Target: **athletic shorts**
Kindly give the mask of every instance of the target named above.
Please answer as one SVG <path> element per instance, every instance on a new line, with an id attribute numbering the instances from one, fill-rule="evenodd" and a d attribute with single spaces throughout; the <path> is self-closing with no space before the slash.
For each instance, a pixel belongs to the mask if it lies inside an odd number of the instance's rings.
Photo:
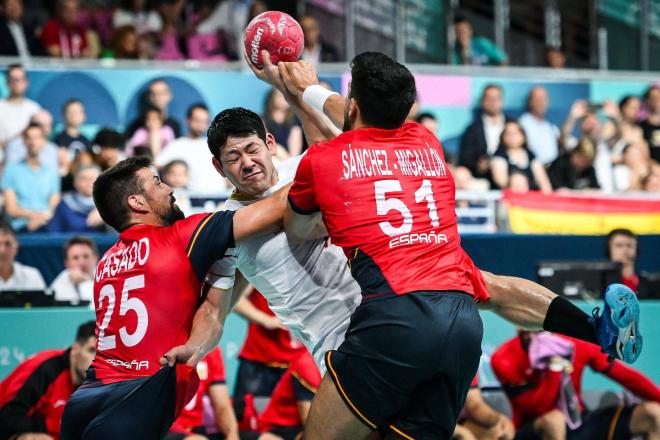
<path id="1" fill-rule="evenodd" d="M 270 397 L 276 385 L 280 379 L 287 370 L 286 368 L 270 366 L 262 363 L 239 358 L 239 364 L 233 396 L 233 404 L 237 419 L 242 420 L 245 409 L 245 395 L 250 394 L 256 397 Z"/>
<path id="2" fill-rule="evenodd" d="M 567 430 L 567 440 L 597 439 L 610 440 L 627 440 L 631 438 L 630 427 L 630 419 L 635 406 L 619 406 L 599 409 L 592 412 L 585 412 L 583 415 L 583 423 L 577 430 Z M 517 431 L 515 440 L 541 440 L 540 436 L 534 432 L 533 422 L 529 422 L 522 426 Z"/>
<path id="3" fill-rule="evenodd" d="M 73 393 L 66 406 L 62 417 L 61 440 L 107 440 L 160 439 L 165 436 L 176 417 L 177 409 L 177 372 L 189 374 L 190 367 L 179 365 L 175 367 L 164 366 L 153 376 L 107 384 L 87 381 Z M 197 388 L 198 379 L 193 388 Z M 190 390 L 185 390 L 188 397 Z"/>
<path id="4" fill-rule="evenodd" d="M 342 398 L 357 418 L 373 430 L 390 430 L 404 438 L 451 438 L 458 417 L 479 365 L 483 328 L 480 316 L 471 296 L 465 293 L 449 291 L 421 291 L 404 295 L 371 300 L 362 303 L 353 314 L 345 340 L 338 349 L 326 353 L 326 367 Z"/>

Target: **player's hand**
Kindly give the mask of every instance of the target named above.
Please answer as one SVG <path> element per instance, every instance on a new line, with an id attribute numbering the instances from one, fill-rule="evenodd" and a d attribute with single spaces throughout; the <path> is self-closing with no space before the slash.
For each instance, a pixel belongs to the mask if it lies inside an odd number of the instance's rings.
<path id="1" fill-rule="evenodd" d="M 287 88 L 293 95 L 302 96 L 306 88 L 319 83 L 315 68 L 311 63 L 302 60 L 295 62 L 282 62 L 278 63 L 279 72 L 282 79 Z"/>
<path id="2" fill-rule="evenodd" d="M 70 279 L 73 284 L 77 285 L 85 281 L 91 280 L 93 278 L 87 273 L 78 268 L 72 268 L 68 270 L 68 274 Z"/>
<path id="3" fill-rule="evenodd" d="M 276 316 L 268 316 L 270 317 L 264 319 L 261 323 L 261 326 L 269 330 L 286 330 L 287 328 L 282 323 Z"/>
<path id="4" fill-rule="evenodd" d="M 166 364 L 172 367 L 177 363 L 185 364 L 194 368 L 202 357 L 202 352 L 199 347 L 195 347 L 188 345 L 181 345 L 173 348 L 160 358 L 160 362 L 161 366 Z"/>
<path id="5" fill-rule="evenodd" d="M 248 65 L 257 78 L 269 84 L 283 93 L 287 101 L 292 104 L 300 107 L 302 98 L 291 93 L 287 88 L 282 80 L 278 66 L 272 63 L 269 52 L 265 50 L 262 50 L 262 58 L 263 68 L 260 69 L 251 62 L 247 54 L 243 54 Z"/>
<path id="6" fill-rule="evenodd" d="M 54 438 L 47 434 L 43 433 L 24 433 L 15 438 L 17 439 L 15 440 L 54 440 L 52 439 Z"/>

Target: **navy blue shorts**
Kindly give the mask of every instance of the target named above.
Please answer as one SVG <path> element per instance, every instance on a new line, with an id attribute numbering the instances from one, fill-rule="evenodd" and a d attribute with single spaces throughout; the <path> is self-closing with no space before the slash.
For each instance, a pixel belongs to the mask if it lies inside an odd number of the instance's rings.
<path id="1" fill-rule="evenodd" d="M 363 302 L 354 313 L 345 340 L 337 350 L 326 353 L 326 363 L 329 373 L 345 403 L 361 421 L 374 430 L 383 432 L 389 430 L 404 438 L 451 438 L 458 417 L 479 365 L 483 328 L 480 316 L 471 296 L 461 292 L 422 291 L 408 294 Z"/>
<path id="2" fill-rule="evenodd" d="M 286 368 L 270 366 L 263 363 L 240 358 L 233 395 L 233 405 L 236 416 L 239 421 L 243 419 L 245 408 L 245 396 L 249 394 L 256 397 L 270 397 L 276 385 L 287 370 Z"/>
<path id="3" fill-rule="evenodd" d="M 73 393 L 65 408 L 62 419 L 61 440 L 104 440 L 161 439 L 166 435 L 174 420 L 176 401 L 176 367 L 164 366 L 153 376 L 103 385 L 87 381 Z"/>

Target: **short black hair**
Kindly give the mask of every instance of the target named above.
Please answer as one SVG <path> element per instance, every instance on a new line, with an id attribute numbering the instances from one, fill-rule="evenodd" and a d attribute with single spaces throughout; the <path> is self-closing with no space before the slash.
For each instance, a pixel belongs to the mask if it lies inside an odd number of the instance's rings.
<path id="1" fill-rule="evenodd" d="M 250 110 L 240 107 L 235 107 L 224 110 L 216 115 L 207 132 L 207 143 L 210 151 L 214 158 L 220 161 L 220 152 L 222 147 L 230 136 L 246 137 L 250 135 L 257 135 L 265 144 L 267 137 L 267 132 L 263 121 L 258 114 Z"/>
<path id="2" fill-rule="evenodd" d="M 454 15 L 453 22 L 454 25 L 465 22 L 470 23 L 467 17 L 461 13 L 458 13 Z"/>
<path id="3" fill-rule="evenodd" d="M 362 120 L 370 126 L 385 129 L 392 129 L 400 127 L 404 122 L 417 96 L 414 76 L 406 67 L 384 54 L 376 52 L 365 52 L 356 56 L 351 63 L 351 73 L 352 77 L 349 98 L 355 99 L 359 107 Z"/>
<path id="4" fill-rule="evenodd" d="M 650 98 L 650 94 L 655 90 L 660 90 L 660 85 L 658 84 L 651 84 L 645 91 L 643 95 L 644 100 L 648 100 Z"/>
<path id="5" fill-rule="evenodd" d="M 27 126 L 23 131 L 22 134 L 25 135 L 26 135 L 29 130 L 36 128 L 38 128 L 45 137 L 46 135 L 44 131 L 44 127 L 40 124 L 36 122 L 30 122 Z"/>
<path id="6" fill-rule="evenodd" d="M 95 337 L 96 333 L 95 334 L 96 328 L 96 322 L 92 320 L 93 321 L 88 321 L 80 325 L 77 330 L 75 340 L 79 344 L 85 344 L 90 337 Z"/>
<path id="7" fill-rule="evenodd" d="M 419 123 L 420 123 L 425 119 L 430 119 L 434 121 L 437 121 L 437 119 L 432 113 L 428 112 L 422 112 L 415 117 L 415 121 Z"/>
<path id="8" fill-rule="evenodd" d="M 639 240 L 638 239 L 637 235 L 630 230 L 625 228 L 620 228 L 610 231 L 607 235 L 607 239 L 608 247 L 615 236 L 623 236 L 637 240 Z"/>
<path id="9" fill-rule="evenodd" d="M 197 102 L 188 107 L 186 114 L 186 116 L 189 120 L 191 118 L 193 113 L 196 109 L 200 109 L 209 112 L 208 108 L 205 104 L 201 102 Z"/>
<path id="10" fill-rule="evenodd" d="M 496 89 L 500 91 L 500 93 L 503 93 L 503 89 L 501 85 L 494 83 L 490 83 L 486 84 L 482 91 L 481 98 L 480 98 L 482 101 L 487 91 L 491 89 Z"/>
<path id="11" fill-rule="evenodd" d="M 93 196 L 94 202 L 103 220 L 120 233 L 128 227 L 129 217 L 128 196 L 142 193 L 143 189 L 136 173 L 139 169 L 151 167 L 151 160 L 146 157 L 132 157 L 122 161 L 100 174 L 94 183 L 93 190 Z"/>
<path id="12" fill-rule="evenodd" d="M 64 114 L 70 105 L 78 103 L 79 104 L 83 105 L 82 101 L 80 99 L 76 98 L 71 98 L 64 102 L 64 103 L 62 106 L 62 111 L 61 109 L 62 114 Z"/>
<path id="13" fill-rule="evenodd" d="M 167 164 L 162 167 L 161 174 L 163 177 L 175 166 L 180 165 L 184 166 L 187 170 L 189 169 L 188 164 L 183 160 L 179 159 L 170 160 Z"/>
<path id="14" fill-rule="evenodd" d="M 96 135 L 94 139 L 93 143 L 101 148 L 115 148 L 120 150 L 124 150 L 124 138 L 122 134 L 110 128 L 105 127 L 100 130 Z"/>
<path id="15" fill-rule="evenodd" d="M 66 259 L 68 256 L 68 252 L 71 247 L 75 245 L 85 245 L 89 247 L 93 251 L 94 255 L 98 256 L 99 254 L 98 248 L 94 240 L 89 237 L 85 236 L 73 236 L 65 243 L 64 248 L 64 258 Z"/>
<path id="16" fill-rule="evenodd" d="M 8 77 L 10 72 L 15 69 L 20 69 L 24 71 L 25 71 L 25 67 L 22 64 L 18 63 L 14 63 L 7 66 L 5 72 L 5 76 Z"/>
<path id="17" fill-rule="evenodd" d="M 4 220 L 0 220 L 0 233 L 10 235 L 16 238 L 16 233 L 10 222 Z"/>

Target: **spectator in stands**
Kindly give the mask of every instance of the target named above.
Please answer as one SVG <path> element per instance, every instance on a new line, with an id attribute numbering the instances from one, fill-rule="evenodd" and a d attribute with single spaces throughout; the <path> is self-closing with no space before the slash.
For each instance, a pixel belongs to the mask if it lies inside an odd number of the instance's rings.
<path id="1" fill-rule="evenodd" d="M 23 4 L 22 0 L 2 0 L 2 15 L 0 19 L 0 55 L 5 56 L 18 56 L 24 60 L 28 60 L 32 56 L 40 56 L 44 54 L 44 50 L 36 36 L 35 29 L 31 26 L 23 23 Z"/>
<path id="2" fill-rule="evenodd" d="M 220 434 L 219 438 L 226 440 L 239 440 L 238 426 L 225 381 L 225 367 L 220 348 L 216 347 L 203 358 L 197 365 L 197 372 L 200 379 L 200 383 L 195 396 L 185 407 L 170 429 L 170 433 L 163 440 L 200 440 L 208 438 L 195 434 L 206 430 L 203 424 L 204 420 L 204 408 L 203 397 L 208 394 L 215 418 L 215 427 Z"/>
<path id="3" fill-rule="evenodd" d="M 265 106 L 265 111 L 263 118 L 268 131 L 274 136 L 276 141 L 281 148 L 278 148 L 278 157 L 282 159 L 291 156 L 296 156 L 302 153 L 303 137 L 303 132 L 283 94 L 278 90 L 274 88 L 266 95 Z M 282 147 L 285 151 L 282 153 Z"/>
<path id="4" fill-rule="evenodd" d="M 596 177 L 596 173 L 593 164 L 595 157 L 595 147 L 593 141 L 588 138 L 583 138 L 573 150 L 562 154 L 552 163 L 548 169 L 548 173 L 552 186 L 556 190 L 561 190 L 572 189 L 576 190 L 595 189 L 599 189 L 599 185 Z"/>
<path id="5" fill-rule="evenodd" d="M 525 132 L 528 142 L 528 147 L 535 155 L 538 160 L 545 165 L 549 164 L 557 158 L 559 149 L 558 144 L 560 132 L 558 127 L 550 122 L 545 118 L 549 105 L 548 91 L 542 86 L 535 86 L 530 91 L 527 98 L 527 111 L 519 118 L 519 122 Z"/>
<path id="6" fill-rule="evenodd" d="M 539 189 L 545 193 L 551 192 L 552 188 L 544 166 L 536 157 L 534 153 L 529 150 L 525 133 L 519 123 L 512 121 L 506 123 L 500 139 L 500 144 L 491 161 L 491 167 L 493 180 L 497 187 L 505 189 L 510 187 L 510 176 L 513 174 L 519 174 L 525 176 L 528 181 L 528 187 L 531 189 Z"/>
<path id="7" fill-rule="evenodd" d="M 613 175 L 614 173 L 614 187 L 616 191 L 642 191 L 642 182 L 645 177 L 651 173 L 654 168 L 660 168 L 659 164 L 651 159 L 648 146 L 643 139 L 635 143 L 631 143 L 625 146 L 623 150 L 621 163 L 614 166 Z"/>
<path id="8" fill-rule="evenodd" d="M 104 223 L 95 207 L 92 197 L 93 184 L 101 171 L 97 165 L 91 164 L 84 164 L 79 166 L 73 171 L 74 179 L 74 190 L 63 195 L 62 199 L 56 208 L 53 217 L 48 224 L 47 230 L 51 232 L 85 232 L 102 231 L 105 227 Z"/>
<path id="9" fill-rule="evenodd" d="M 480 390 L 477 376 L 473 381 L 466 397 L 465 403 L 453 436 L 452 438 L 456 440 L 513 440 L 515 433 L 515 429 L 511 420 L 504 414 L 498 412 L 487 403 Z"/>
<path id="10" fill-rule="evenodd" d="M 546 67 L 555 68 L 564 68 L 566 65 L 566 59 L 564 54 L 560 48 L 548 46 L 545 50 L 544 57 Z"/>
<path id="11" fill-rule="evenodd" d="M 67 241 L 64 247 L 64 264 L 65 268 L 55 279 L 49 287 L 57 301 L 69 301 L 73 304 L 77 304 L 81 301 L 89 301 L 93 307 L 94 302 L 93 291 L 94 274 L 99 260 L 99 254 L 98 249 L 94 241 L 90 238 L 82 236 L 74 236 Z"/>
<path id="12" fill-rule="evenodd" d="M 635 292 L 639 299 L 652 299 L 660 296 L 660 292 L 654 292 L 649 280 L 642 274 L 637 271 L 635 266 L 638 259 L 639 248 L 637 235 L 628 229 L 614 229 L 606 237 L 605 257 L 610 261 L 621 264 L 621 271 L 619 275 L 605 280 L 608 284 L 616 282 L 624 284 Z"/>
<path id="13" fill-rule="evenodd" d="M 176 159 L 184 161 L 188 169 L 188 189 L 194 194 L 218 195 L 226 192 L 226 186 L 224 181 L 214 168 L 211 155 L 206 142 L 206 134 L 209 124 L 209 111 L 203 103 L 195 103 L 187 110 L 187 135 L 179 138 L 170 143 L 156 159 L 156 165 L 162 167 L 171 161 Z"/>
<path id="14" fill-rule="evenodd" d="M 112 18 L 113 28 L 118 29 L 127 26 L 131 26 L 141 33 L 157 33 L 161 31 L 163 25 L 162 20 L 158 12 L 150 8 L 148 0 L 122 0 L 119 8 L 115 10 Z"/>
<path id="15" fill-rule="evenodd" d="M 139 49 L 139 45 L 140 37 L 136 28 L 132 25 L 124 25 L 114 30 L 110 38 L 107 50 L 102 55 L 103 58 L 125 59 L 138 59 L 140 54 Z"/>
<path id="16" fill-rule="evenodd" d="M 168 107 L 173 97 L 172 93 L 169 86 L 165 80 L 161 79 L 156 79 L 150 83 L 145 94 L 145 100 L 142 115 L 131 123 L 125 134 L 127 138 L 131 138 L 137 129 L 143 126 L 145 117 L 146 110 L 155 107 L 159 109 L 164 119 L 164 125 L 170 127 L 176 137 L 180 137 L 180 123 L 168 115 Z"/>
<path id="17" fill-rule="evenodd" d="M 98 163 L 102 170 L 108 169 L 116 164 L 125 158 L 123 151 L 125 147 L 124 142 L 124 138 L 122 134 L 110 128 L 102 128 L 96 135 L 93 141 L 95 151 L 98 155 Z"/>
<path id="18" fill-rule="evenodd" d="M 330 44 L 325 41 L 321 38 L 321 32 L 318 20 L 311 15 L 307 15 L 302 17 L 299 21 L 304 34 L 304 47 L 302 55 L 302 59 L 316 65 L 322 62 L 338 62 L 339 58 L 337 50 Z"/>
<path id="19" fill-rule="evenodd" d="M 33 232 L 43 230 L 52 217 L 55 209 L 60 199 L 60 184 L 57 170 L 41 163 L 40 154 L 46 142 L 43 130 L 40 125 L 32 124 L 24 131 L 24 140 L 27 150 L 27 155 L 25 159 L 7 166 L 2 177 L 2 185 L 5 201 L 6 212 L 11 220 L 12 226 L 15 230 Z"/>
<path id="20" fill-rule="evenodd" d="M 655 192 L 660 193 L 660 170 L 656 167 L 651 170 L 649 174 L 642 179 L 642 187 L 643 191 L 650 192 Z"/>
<path id="21" fill-rule="evenodd" d="M 32 117 L 40 108 L 39 104 L 25 97 L 25 94 L 29 85 L 27 74 L 23 66 L 19 64 L 12 64 L 7 67 L 6 74 L 6 80 L 9 91 L 9 96 L 5 99 L 0 100 L 0 145 L 4 146 L 9 141 L 20 135 L 28 125 Z"/>
<path id="22" fill-rule="evenodd" d="M 60 148 L 60 154 L 64 157 L 66 165 L 71 162 L 80 152 L 92 152 L 92 145 L 89 139 L 81 133 L 81 128 L 86 120 L 85 108 L 82 102 L 78 98 L 73 98 L 66 101 L 62 108 L 62 113 L 64 121 L 64 129 L 55 138 L 55 142 Z"/>
<path id="23" fill-rule="evenodd" d="M 438 127 L 438 122 L 436 117 L 432 113 L 424 112 L 416 115 L 415 121 L 419 123 L 433 133 L 437 135 Z"/>
<path id="24" fill-rule="evenodd" d="M 604 137 L 602 127 L 596 112 L 601 106 L 598 104 L 590 104 L 584 100 L 576 100 L 571 107 L 569 114 L 561 129 L 561 143 L 565 149 L 570 151 L 578 144 L 580 140 L 586 138 L 591 139 L 596 148 L 596 153 L 593 165 L 595 170 L 600 189 L 609 193 L 614 190 L 613 166 L 611 150 Z M 575 124 L 580 121 L 578 137 L 573 135 Z"/>
<path id="25" fill-rule="evenodd" d="M 9 223 L 0 222 L 0 291 L 5 290 L 21 290 L 25 291 L 34 290 L 45 290 L 46 285 L 42 276 L 38 269 L 19 263 L 15 259 L 19 249 L 19 244 L 16 238 L 15 232 Z"/>
<path id="26" fill-rule="evenodd" d="M 537 333 L 519 330 L 518 336 L 501 345 L 492 356 L 491 363 L 493 370 L 500 381 L 512 404 L 514 423 L 518 431 L 517 436 L 524 438 L 565 439 L 568 433 L 570 438 L 599 439 L 610 438 L 629 438 L 634 435 L 645 435 L 656 439 L 660 432 L 660 389 L 644 375 L 616 360 L 609 361 L 607 355 L 601 352 L 598 346 L 578 340 L 545 332 Z M 582 411 L 584 407 L 581 388 L 583 371 L 587 366 L 617 382 L 628 390 L 646 401 L 641 404 L 597 409 L 589 414 Z"/>
<path id="27" fill-rule="evenodd" d="M 74 390 L 81 385 L 86 376 L 86 371 L 94 359 L 96 342 L 95 331 L 95 321 L 89 321 L 79 326 L 73 344 L 67 349 L 46 350 L 31 356 L 12 371 L 0 384 L 0 438 L 20 440 L 46 440 L 59 439 L 61 418 L 66 404 Z"/>
<path id="28" fill-rule="evenodd" d="M 182 160 L 176 159 L 165 164 L 161 170 L 162 180 L 173 189 L 173 196 L 175 197 L 177 205 L 183 212 L 187 216 L 193 214 L 189 194 L 189 168 L 186 162 Z"/>
<path id="29" fill-rule="evenodd" d="M 48 21 L 44 27 L 41 36 L 42 43 L 45 48 L 48 55 L 52 57 L 65 58 L 77 58 L 90 57 L 91 53 L 87 37 L 87 30 L 78 23 L 78 13 L 79 7 L 78 0 L 58 0 L 57 7 L 57 16 Z"/>
<path id="30" fill-rule="evenodd" d="M 57 145 L 47 139 L 52 131 L 52 125 L 53 121 L 50 113 L 40 108 L 30 119 L 30 124 L 37 125 L 41 127 L 44 133 L 45 140 L 45 144 L 42 149 L 39 157 L 42 164 L 56 170 L 60 170 L 61 166 L 60 157 Z M 19 162 L 26 159 L 27 153 L 27 148 L 24 140 L 24 136 L 19 136 L 8 142 L 5 148 L 5 164 L 9 164 Z"/>
<path id="31" fill-rule="evenodd" d="M 490 160 L 500 144 L 500 137 L 506 122 L 512 120 L 503 113 L 503 106 L 502 89 L 499 85 L 489 84 L 484 88 L 481 99 L 481 112 L 471 125 L 464 132 L 460 142 L 459 165 L 464 166 L 470 170 L 474 177 L 490 179 Z"/>
<path id="32" fill-rule="evenodd" d="M 145 113 L 143 125 L 137 129 L 131 138 L 127 141 L 127 156 L 137 155 L 136 147 L 146 147 L 149 157 L 157 157 L 165 147 L 175 139 L 175 135 L 171 127 L 165 124 L 165 120 L 160 109 L 156 107 L 150 107 Z"/>
<path id="33" fill-rule="evenodd" d="M 321 381 L 321 375 L 309 351 L 305 350 L 299 353 L 291 362 L 286 372 L 277 383 L 268 404 L 263 412 L 259 417 L 259 431 L 262 433 L 258 440 L 289 439 L 300 438 L 311 407 L 311 402 Z"/>
<path id="34" fill-rule="evenodd" d="M 644 142 L 644 135 L 643 131 L 639 125 L 638 120 L 641 107 L 641 101 L 635 96 L 629 95 L 622 98 L 617 106 L 610 102 L 604 103 L 604 110 L 609 119 L 604 125 L 603 130 L 603 136 L 612 147 L 613 152 L 612 157 L 614 163 L 621 162 L 623 149 L 627 144 Z"/>
<path id="35" fill-rule="evenodd" d="M 182 50 L 181 40 L 184 38 L 185 30 L 182 21 L 182 13 L 183 9 L 186 4 L 186 0 L 171 0 L 158 3 L 158 11 L 163 21 L 163 27 L 160 33 L 160 47 L 156 55 L 156 59 L 163 60 L 184 60 L 185 56 Z"/>
<path id="36" fill-rule="evenodd" d="M 651 158 L 657 162 L 660 162 L 660 85 L 657 84 L 650 87 L 644 94 L 645 102 L 649 112 L 648 117 L 640 123 L 646 140 L 651 150 Z"/>
<path id="37" fill-rule="evenodd" d="M 505 65 L 509 63 L 506 54 L 490 40 L 484 37 L 473 37 L 473 30 L 471 25 L 467 18 L 459 15 L 454 18 L 455 45 L 453 53 L 452 64 L 473 65 L 486 65 L 490 66 L 497 65 Z"/>

